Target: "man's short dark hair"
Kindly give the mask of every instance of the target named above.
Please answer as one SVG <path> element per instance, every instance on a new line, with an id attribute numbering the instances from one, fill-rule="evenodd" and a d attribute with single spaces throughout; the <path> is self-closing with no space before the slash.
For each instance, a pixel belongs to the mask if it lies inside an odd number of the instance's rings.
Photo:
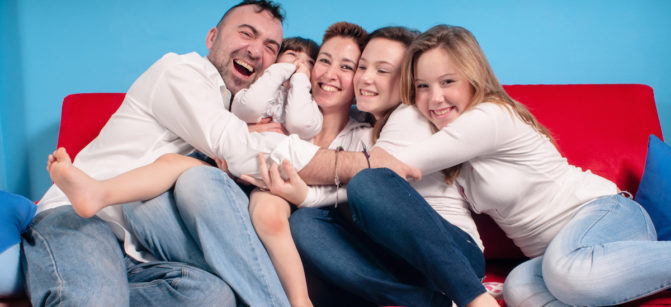
<path id="1" fill-rule="evenodd" d="M 283 23 L 285 18 L 283 10 L 279 4 L 272 1 L 264 0 L 245 0 L 228 9 L 222 17 L 217 25 L 218 28 L 223 22 L 230 12 L 239 7 L 249 5 L 253 5 L 257 6 L 256 12 L 259 13 L 265 11 L 271 13 L 273 17 Z"/>

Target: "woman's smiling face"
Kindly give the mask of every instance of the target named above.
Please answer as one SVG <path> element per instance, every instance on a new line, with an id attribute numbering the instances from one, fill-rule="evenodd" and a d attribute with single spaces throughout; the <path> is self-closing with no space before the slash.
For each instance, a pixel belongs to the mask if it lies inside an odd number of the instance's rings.
<path id="1" fill-rule="evenodd" d="M 403 56 L 406 49 L 405 45 L 399 42 L 384 38 L 375 38 L 368 42 L 361 55 L 354 79 L 354 83 L 357 106 L 359 110 L 368 112 L 378 119 L 389 109 L 400 103 L 400 72 Z"/>
<path id="2" fill-rule="evenodd" d="M 323 43 L 321 47 L 316 61 L 311 74 L 312 93 L 315 100 L 323 110 L 333 107 L 339 108 L 346 104 L 347 106 L 351 105 L 354 96 L 353 81 L 354 73 L 361 53 L 357 44 L 353 39 L 339 36 L 335 36 Z"/>
<path id="3" fill-rule="evenodd" d="M 439 46 L 423 53 L 417 58 L 414 73 L 415 102 L 418 110 L 438 128 L 442 129 L 462 114 L 471 102 L 474 94 L 474 89 L 464 75 L 455 66 L 447 52 Z"/>

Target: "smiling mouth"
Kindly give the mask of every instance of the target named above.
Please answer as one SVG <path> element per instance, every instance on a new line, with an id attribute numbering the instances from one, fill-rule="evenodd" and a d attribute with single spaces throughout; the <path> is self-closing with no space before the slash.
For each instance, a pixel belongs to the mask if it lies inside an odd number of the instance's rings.
<path id="1" fill-rule="evenodd" d="M 431 110 L 431 113 L 436 117 L 443 117 L 450 113 L 454 110 L 457 109 L 453 106 L 451 107 L 449 107 L 435 110 Z"/>
<path id="2" fill-rule="evenodd" d="M 360 90 L 359 91 L 360 95 L 363 96 L 377 96 L 377 93 L 367 90 L 362 89 Z"/>
<path id="3" fill-rule="evenodd" d="M 235 69 L 240 73 L 246 76 L 251 76 L 255 71 L 254 66 L 253 68 L 250 64 L 240 60 L 234 58 L 233 62 Z"/>
<path id="4" fill-rule="evenodd" d="M 328 92 L 335 92 L 339 90 L 338 88 L 330 85 L 324 84 L 320 84 L 320 87 L 323 91 Z"/>

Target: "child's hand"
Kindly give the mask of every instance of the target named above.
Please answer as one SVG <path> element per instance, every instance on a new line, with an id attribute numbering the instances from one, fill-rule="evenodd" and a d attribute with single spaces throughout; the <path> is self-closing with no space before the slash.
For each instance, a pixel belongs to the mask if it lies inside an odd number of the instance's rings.
<path id="1" fill-rule="evenodd" d="M 283 172 L 289 177 L 285 179 L 280 173 L 280 166 L 273 162 L 269 169 L 264 155 L 260 153 L 258 156 L 259 169 L 262 179 L 257 179 L 248 175 L 242 175 L 240 178 L 262 189 L 268 190 L 273 194 L 281 197 L 290 202 L 298 205 L 304 201 L 307 195 L 308 187 L 306 183 L 301 179 L 292 165 L 288 160 L 284 160 L 281 167 Z"/>
<path id="2" fill-rule="evenodd" d="M 309 80 L 310 76 L 310 68 L 308 64 L 301 60 L 298 60 L 293 63 L 296 65 L 296 72 L 294 73 L 301 73 L 305 74 L 308 78 Z"/>

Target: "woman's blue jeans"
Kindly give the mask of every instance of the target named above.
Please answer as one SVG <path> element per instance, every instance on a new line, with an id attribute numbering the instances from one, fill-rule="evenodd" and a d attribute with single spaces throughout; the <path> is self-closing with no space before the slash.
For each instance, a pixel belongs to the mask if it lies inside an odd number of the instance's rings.
<path id="1" fill-rule="evenodd" d="M 450 306 L 453 299 L 460 307 L 486 291 L 481 282 L 484 272 L 484 255 L 470 235 L 443 219 L 404 179 L 387 169 L 366 169 L 357 174 L 348 184 L 348 199 L 353 223 L 339 214 L 338 209 L 325 209 L 305 208 L 296 211 L 290 218 L 292 234 L 307 269 L 350 292 L 379 305 L 434 306 Z"/>
<path id="2" fill-rule="evenodd" d="M 646 211 L 636 202 L 619 194 L 600 198 L 584 206 L 555 237 L 548 246 L 544 255 L 530 260 L 520 265 L 509 274 L 505 282 L 504 297 L 509 306 L 564 306 L 569 305 L 592 306 L 615 305 L 630 301 L 671 287 L 671 241 L 658 241 L 654 227 Z"/>

